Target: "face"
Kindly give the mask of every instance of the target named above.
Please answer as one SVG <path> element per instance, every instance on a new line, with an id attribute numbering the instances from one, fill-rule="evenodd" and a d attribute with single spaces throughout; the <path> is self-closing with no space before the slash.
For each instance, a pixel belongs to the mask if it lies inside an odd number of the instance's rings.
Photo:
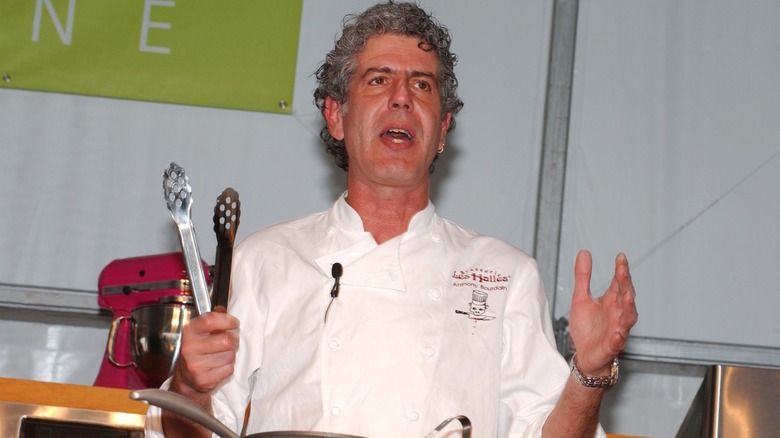
<path id="1" fill-rule="evenodd" d="M 478 303 L 472 302 L 470 306 L 470 312 L 472 316 L 480 316 L 484 314 L 486 310 L 487 306 L 485 303 Z"/>
<path id="2" fill-rule="evenodd" d="M 439 88 L 439 63 L 435 54 L 418 48 L 418 38 L 396 35 L 381 35 L 368 40 L 364 49 L 357 57 L 357 68 L 350 82 L 346 107 L 330 99 L 326 99 L 325 115 L 331 135 L 338 140 L 344 140 L 349 158 L 348 184 L 361 184 L 371 187 L 427 187 L 429 166 L 438 150 L 443 144 L 450 121 L 450 113 L 442 118 Z"/>

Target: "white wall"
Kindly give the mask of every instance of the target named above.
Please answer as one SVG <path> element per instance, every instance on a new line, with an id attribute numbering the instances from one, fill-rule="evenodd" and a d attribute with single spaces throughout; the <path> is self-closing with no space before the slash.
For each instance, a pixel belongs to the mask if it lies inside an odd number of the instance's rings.
<path id="1" fill-rule="evenodd" d="M 12 378 L 87 385 L 92 385 L 96 378 L 106 345 L 108 330 L 106 325 L 88 326 L 71 323 L 43 323 L 35 321 L 10 319 L 0 320 L 0 376 Z"/>
<path id="2" fill-rule="evenodd" d="M 570 269 L 577 248 L 589 247 L 595 254 L 594 287 L 606 288 L 614 253 L 627 251 L 638 293 L 640 316 L 634 335 L 676 339 L 780 347 L 780 296 L 774 274 L 780 263 L 780 144 L 776 138 L 780 119 L 777 103 L 780 99 L 780 3 L 773 1 L 659 1 L 581 0 L 580 8 L 562 244 L 557 315 L 567 315 L 572 280 Z"/>
<path id="3" fill-rule="evenodd" d="M 662 1 L 580 0 L 574 83 L 556 317 L 567 315 L 572 283 L 571 268 L 577 248 L 589 248 L 594 254 L 593 289 L 599 294 L 607 285 L 614 255 L 620 250 L 628 254 L 638 295 L 639 321 L 632 334 L 640 336 L 780 348 L 780 297 L 774 275 L 780 262 L 780 144 L 777 140 L 780 63 L 780 3 L 769 1 Z M 702 378 L 660 374 L 628 373 L 615 391 L 607 394 L 602 421 L 610 432 L 651 436 L 675 436 Z"/>

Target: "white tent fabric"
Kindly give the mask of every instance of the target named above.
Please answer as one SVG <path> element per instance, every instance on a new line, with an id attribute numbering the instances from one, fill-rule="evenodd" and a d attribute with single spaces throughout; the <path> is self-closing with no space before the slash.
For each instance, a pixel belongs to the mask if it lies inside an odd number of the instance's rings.
<path id="1" fill-rule="evenodd" d="M 774 274 L 780 263 L 780 145 L 778 139 L 780 88 L 780 3 L 771 1 L 640 1 L 582 0 L 580 6 L 560 269 L 556 316 L 567 314 L 573 257 L 578 248 L 591 248 L 595 258 L 594 289 L 605 288 L 611 275 L 612 258 L 619 250 L 628 253 L 639 296 L 640 320 L 633 334 L 663 338 L 780 347 L 780 296 Z"/>

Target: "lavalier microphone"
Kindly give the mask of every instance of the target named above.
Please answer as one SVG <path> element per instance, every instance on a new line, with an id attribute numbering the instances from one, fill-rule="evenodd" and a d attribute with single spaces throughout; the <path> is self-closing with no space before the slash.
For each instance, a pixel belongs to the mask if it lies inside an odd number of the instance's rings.
<path id="1" fill-rule="evenodd" d="M 328 314 L 330 308 L 333 303 L 334 299 L 338 297 L 340 289 L 340 279 L 343 273 L 343 266 L 339 263 L 334 263 L 331 270 L 331 274 L 335 281 L 330 293 L 331 299 L 326 310 L 324 318 L 324 323 L 326 323 Z"/>
<path id="2" fill-rule="evenodd" d="M 337 298 L 340 290 L 340 278 L 343 273 L 343 266 L 339 263 L 334 263 L 331 270 L 332 276 L 336 280 L 331 290 L 331 298 Z"/>

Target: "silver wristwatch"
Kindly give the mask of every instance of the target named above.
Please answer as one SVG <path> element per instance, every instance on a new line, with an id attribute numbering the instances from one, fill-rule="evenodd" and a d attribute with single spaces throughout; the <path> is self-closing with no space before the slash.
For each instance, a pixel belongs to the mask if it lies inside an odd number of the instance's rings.
<path id="1" fill-rule="evenodd" d="M 589 388 L 606 388 L 608 389 L 612 387 L 617 383 L 619 376 L 619 364 L 617 356 L 613 359 L 611 366 L 611 371 L 609 376 L 594 377 L 583 375 L 579 370 L 576 364 L 576 351 L 571 360 L 571 371 L 575 380 L 582 385 Z"/>

